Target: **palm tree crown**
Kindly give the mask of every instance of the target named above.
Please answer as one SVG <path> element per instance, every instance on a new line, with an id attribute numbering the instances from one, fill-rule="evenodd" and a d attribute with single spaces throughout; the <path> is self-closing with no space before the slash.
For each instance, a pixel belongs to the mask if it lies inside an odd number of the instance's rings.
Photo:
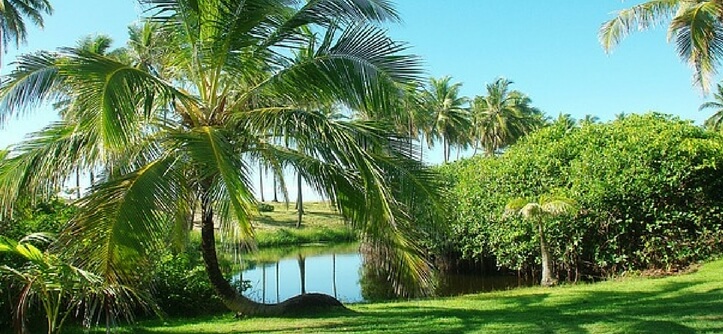
<path id="1" fill-rule="evenodd" d="M 499 149 L 513 143 L 522 136 L 530 132 L 542 124 L 541 112 L 537 109 L 530 106 L 531 99 L 524 94 L 516 90 L 510 90 L 510 85 L 514 82 L 500 77 L 492 83 L 487 85 L 487 96 L 477 96 L 474 100 L 471 108 L 473 128 L 473 132 L 475 139 L 475 149 L 480 143 L 484 148 L 487 155 L 491 156 Z"/>
<path id="2" fill-rule="evenodd" d="M 2 0 L 0 3 L 0 34 L 2 42 L 0 44 L 0 51 L 7 51 L 8 44 L 13 43 L 16 47 L 25 42 L 27 37 L 27 27 L 24 18 L 28 18 L 36 25 L 42 28 L 44 24 L 43 14 L 52 14 L 53 10 L 49 0 Z"/>
<path id="3" fill-rule="evenodd" d="M 714 112 L 704 123 L 706 127 L 713 130 L 718 131 L 720 130 L 723 123 L 723 85 L 719 84 L 717 86 L 717 91 L 714 95 L 714 101 L 704 102 L 699 108 L 700 111 L 708 109 L 714 109 Z"/>
<path id="4" fill-rule="evenodd" d="M 14 148 L 15 156 L 0 163 L 0 206 L 9 208 L 18 196 L 47 196 L 60 187 L 74 166 L 105 165 L 106 175 L 79 204 L 80 209 L 61 241 L 81 259 L 79 265 L 99 273 L 107 280 L 137 285 L 143 278 L 137 269 L 182 226 L 187 226 L 191 209 L 201 207 L 202 252 L 210 280 L 226 304 L 236 312 L 272 314 L 282 312 L 284 305 L 264 307 L 239 296 L 224 278 L 217 261 L 214 229 L 219 226 L 229 239 L 253 245 L 254 230 L 250 220 L 256 209 L 249 173 L 250 163 L 259 161 L 277 171 L 287 167 L 297 170 L 312 187 L 331 200 L 367 241 L 389 250 L 387 259 L 399 269 L 391 280 L 397 283 L 428 279 L 428 265 L 408 233 L 411 222 L 408 197 L 434 193 L 435 175 L 412 157 L 405 138 L 391 131 L 397 86 L 416 80 L 421 72 L 417 58 L 403 54 L 405 47 L 389 39 L 375 23 L 398 20 L 387 0 L 320 0 L 301 2 L 274 0 L 142 0 L 151 16 L 146 26 L 137 29 L 125 57 L 111 57 L 74 48 L 22 56 L 0 91 L 1 119 L 33 109 L 36 105 L 70 95 L 76 108 L 72 121 L 65 119 L 42 130 Z M 365 115 L 365 120 L 340 120 L 311 107 L 338 103 Z M 321 31 L 323 36 L 317 44 L 312 41 L 308 31 Z"/>
<path id="5" fill-rule="evenodd" d="M 694 68 L 693 83 L 707 92 L 711 85 L 711 80 L 717 72 L 717 68 L 723 56 L 723 7 L 720 0 L 651 0 L 619 12 L 615 18 L 604 23 L 599 31 L 599 39 L 604 49 L 609 52 L 625 37 L 635 30 L 645 30 L 668 21 L 668 40 L 674 42 L 680 58 Z"/>
<path id="6" fill-rule="evenodd" d="M 432 137 L 441 138 L 443 142 L 444 158 L 445 163 L 449 161 L 450 149 L 452 145 L 464 145 L 468 137 L 469 124 L 469 113 L 465 106 L 467 103 L 467 98 L 460 96 L 461 83 L 451 83 L 452 77 L 446 76 L 439 79 L 434 78 L 430 78 L 429 83 L 423 94 L 423 104 L 433 115 Z"/>

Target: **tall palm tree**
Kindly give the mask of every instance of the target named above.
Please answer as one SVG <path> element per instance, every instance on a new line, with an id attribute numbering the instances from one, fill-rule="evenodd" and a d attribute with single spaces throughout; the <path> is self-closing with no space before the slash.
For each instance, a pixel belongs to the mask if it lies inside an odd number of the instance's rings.
<path id="1" fill-rule="evenodd" d="M 484 149 L 487 156 L 491 156 L 499 149 L 513 143 L 521 137 L 542 125 L 541 111 L 529 105 L 532 99 L 517 90 L 510 90 L 510 86 L 513 82 L 504 78 L 499 78 L 486 87 L 487 95 L 477 97 L 473 100 L 471 111 L 473 125 L 472 130 L 475 154 L 480 144 Z"/>
<path id="2" fill-rule="evenodd" d="M 573 214 L 577 210 L 575 201 L 568 198 L 562 197 L 541 196 L 537 202 L 531 202 L 525 199 L 520 198 L 512 200 L 505 206 L 505 214 L 519 215 L 533 222 L 536 226 L 538 230 L 538 236 L 540 240 L 540 246 L 542 266 L 542 271 L 541 286 L 552 286 L 555 282 L 552 276 L 552 260 L 544 229 L 545 220 L 550 217 Z"/>
<path id="3" fill-rule="evenodd" d="M 675 43 L 679 57 L 694 69 L 693 82 L 705 92 L 709 90 L 713 76 L 717 73 L 717 68 L 723 56 L 723 7 L 720 0 L 651 0 L 618 12 L 616 17 L 604 23 L 600 29 L 599 39 L 604 49 L 609 52 L 627 35 L 636 30 L 645 30 L 668 21 L 668 40 Z"/>
<path id="4" fill-rule="evenodd" d="M 717 91 L 714 95 L 714 101 L 704 102 L 699 108 L 699 112 L 707 109 L 714 109 L 714 113 L 705 121 L 704 125 L 708 128 L 715 131 L 719 131 L 723 122 L 723 85 L 719 84 L 717 86 Z"/>
<path id="5" fill-rule="evenodd" d="M 27 27 L 24 19 L 29 19 L 34 24 L 42 28 L 44 25 L 44 19 L 43 15 L 52 15 L 53 9 L 48 0 L 2 0 L 0 3 L 0 37 L 1 41 L 0 46 L 0 54 L 7 52 L 8 44 L 12 43 L 17 47 L 22 43 L 26 42 L 27 36 Z"/>
<path id="6" fill-rule="evenodd" d="M 21 196 L 45 196 L 55 193 L 74 166 L 91 162 L 107 163 L 108 175 L 77 203 L 79 210 L 60 240 L 63 248 L 77 257 L 79 266 L 98 273 L 108 281 L 142 285 L 144 278 L 138 269 L 164 244 L 175 225 L 187 223 L 188 212 L 198 200 L 201 212 L 201 249 L 209 279 L 229 309 L 244 314 L 280 314 L 309 300 L 333 302 L 310 293 L 291 302 L 269 305 L 256 303 L 240 295 L 226 280 L 217 262 L 215 227 L 230 239 L 253 245 L 254 231 L 251 221 L 256 205 L 249 176 L 249 162 L 262 160 L 273 168 L 288 167 L 300 173 L 311 187 L 329 198 L 370 244 L 388 249 L 385 258 L 396 270 L 392 283 L 429 282 L 429 266 L 410 232 L 412 218 L 408 210 L 410 196 L 435 196 L 436 176 L 406 151 L 405 138 L 393 132 L 384 120 L 392 119 L 394 90 L 400 84 L 418 79 L 421 72 L 417 58 L 403 54 L 405 47 L 389 39 L 374 23 L 397 20 L 397 14 L 387 1 L 361 0 L 345 1 L 343 6 L 336 0 L 315 0 L 291 7 L 287 1 L 257 0 L 237 1 L 143 0 L 154 24 L 164 36 L 169 59 L 162 71 L 147 68 L 143 62 L 127 62 L 73 48 L 21 56 L 0 90 L 0 107 L 2 120 L 69 93 L 78 107 L 74 122 L 64 119 L 47 127 L 16 147 L 14 157 L 0 162 L 0 207 L 9 207 Z M 335 101 L 364 114 L 371 120 L 335 120 L 298 102 Z M 293 54 L 304 47 L 309 29 L 326 33 L 323 42 L 305 62 L 294 62 Z"/>
<path id="7" fill-rule="evenodd" d="M 451 148 L 454 144 L 464 145 L 470 125 L 469 113 L 465 106 L 467 103 L 467 98 L 460 96 L 461 83 L 451 83 L 452 77 L 446 76 L 439 79 L 431 77 L 423 95 L 423 105 L 434 115 L 432 131 L 432 138 L 427 138 L 432 141 L 434 137 L 442 139 L 444 160 L 445 164 L 449 161 Z"/>

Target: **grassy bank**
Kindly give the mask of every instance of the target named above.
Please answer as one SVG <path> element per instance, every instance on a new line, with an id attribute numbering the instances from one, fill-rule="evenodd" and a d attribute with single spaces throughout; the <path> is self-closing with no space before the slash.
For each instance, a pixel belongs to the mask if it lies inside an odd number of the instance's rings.
<path id="1" fill-rule="evenodd" d="M 255 223 L 258 247 L 274 247 L 296 245 L 312 243 L 338 243 L 354 241 L 356 239 L 355 235 L 344 223 L 340 215 L 326 202 L 308 202 L 304 204 L 305 214 L 302 219 L 302 228 L 296 228 L 297 220 L 297 212 L 292 202 L 287 207 L 286 203 L 268 203 L 275 208 L 270 212 L 261 212 Z"/>
<path id="2" fill-rule="evenodd" d="M 122 333 L 255 333 L 319 332 L 330 333 L 344 332 L 363 333 L 469 333 L 473 332 L 500 333 L 672 333 L 723 332 L 723 261 L 715 261 L 705 265 L 693 273 L 663 278 L 648 278 L 638 277 L 587 285 L 566 286 L 554 288 L 529 288 L 433 300 L 352 305 L 352 313 L 321 314 L 311 318 L 264 318 L 236 320 L 231 315 L 222 317 L 145 322 L 134 328 L 123 328 Z"/>

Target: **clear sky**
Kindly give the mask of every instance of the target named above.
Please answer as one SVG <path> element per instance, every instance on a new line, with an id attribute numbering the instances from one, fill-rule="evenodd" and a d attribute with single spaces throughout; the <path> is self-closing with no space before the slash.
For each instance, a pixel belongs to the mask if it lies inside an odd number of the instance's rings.
<path id="1" fill-rule="evenodd" d="M 652 110 L 672 114 L 701 123 L 711 113 L 696 111 L 706 99 L 699 90 L 691 85 L 691 69 L 677 58 L 673 45 L 666 42 L 665 26 L 630 36 L 610 55 L 605 54 L 597 40 L 597 31 L 603 22 L 613 17 L 614 12 L 644 1 L 598 0 L 493 1 L 489 0 L 395 0 L 404 23 L 389 26 L 389 33 L 394 39 L 407 42 L 411 52 L 423 57 L 428 75 L 438 77 L 447 75 L 464 84 L 462 94 L 471 97 L 484 93 L 484 85 L 501 76 L 513 80 L 513 87 L 529 95 L 534 105 L 553 117 L 562 112 L 580 118 L 587 114 L 597 115 L 603 121 L 612 119 L 617 113 L 640 113 Z M 55 14 L 47 19 L 45 29 L 41 31 L 31 27 L 27 45 L 3 55 L 1 74 L 6 74 L 10 68 L 7 64 L 19 53 L 74 45 L 83 36 L 96 33 L 110 35 L 120 47 L 126 40 L 126 27 L 143 15 L 134 0 L 54 0 Z M 21 140 L 25 133 L 38 129 L 54 118 L 51 113 L 45 112 L 10 122 L 0 129 L 0 148 Z M 435 163 L 442 159 L 438 151 L 429 161 Z"/>

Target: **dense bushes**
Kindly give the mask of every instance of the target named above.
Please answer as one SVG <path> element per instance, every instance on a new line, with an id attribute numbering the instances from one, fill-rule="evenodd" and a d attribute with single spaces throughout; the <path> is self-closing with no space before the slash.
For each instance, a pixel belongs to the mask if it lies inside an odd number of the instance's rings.
<path id="1" fill-rule="evenodd" d="M 196 257 L 190 251 L 175 255 L 168 253 L 162 256 L 154 269 L 152 277 L 152 296 L 162 311 L 170 316 L 187 316 L 203 314 L 211 314 L 226 311 L 226 308 L 216 294 L 210 283 L 204 267 Z"/>
<path id="2" fill-rule="evenodd" d="M 542 194 L 557 194 L 576 199 L 582 210 L 572 219 L 549 222 L 547 230 L 559 275 L 574 279 L 576 272 L 605 275 L 633 269 L 661 268 L 669 269 L 706 258 L 721 251 L 723 208 L 723 148 L 719 135 L 705 131 L 687 122 L 657 114 L 635 115 L 606 124 L 590 124 L 571 129 L 553 125 L 525 138 L 498 158 L 474 158 L 440 168 L 442 172 L 453 179 L 453 202 L 451 236 L 456 250 L 471 259 L 493 258 L 500 267 L 522 270 L 536 268 L 539 261 L 538 243 L 530 225 L 524 221 L 503 217 L 503 208 L 510 199 L 518 197 L 533 198 Z"/>

